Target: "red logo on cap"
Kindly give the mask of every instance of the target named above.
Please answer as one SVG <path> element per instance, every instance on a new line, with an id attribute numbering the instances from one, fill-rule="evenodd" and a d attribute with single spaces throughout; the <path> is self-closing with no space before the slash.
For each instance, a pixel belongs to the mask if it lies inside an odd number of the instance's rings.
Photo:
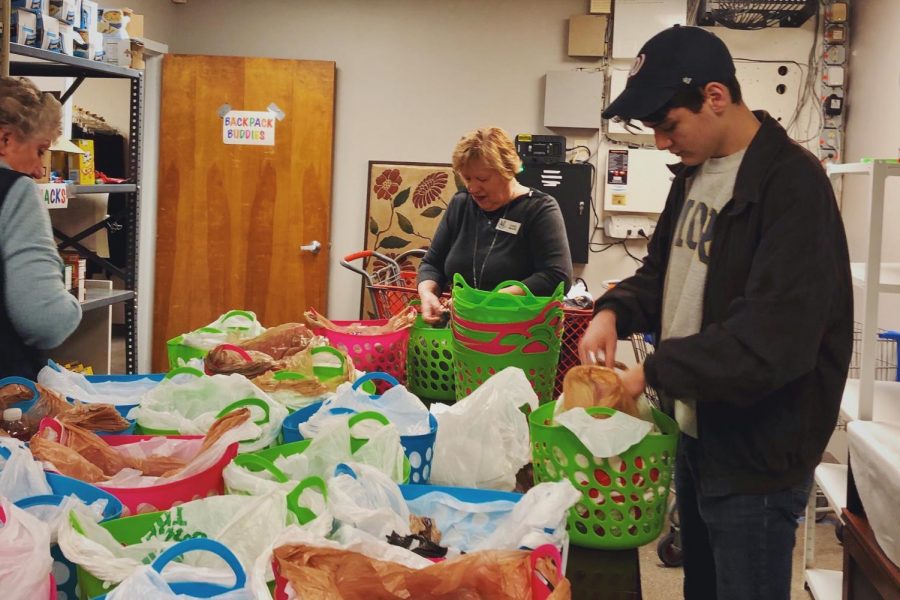
<path id="1" fill-rule="evenodd" d="M 639 54 L 636 58 L 629 72 L 629 77 L 632 77 L 638 74 L 638 73 L 643 66 L 645 62 L 646 58 L 645 54 Z"/>

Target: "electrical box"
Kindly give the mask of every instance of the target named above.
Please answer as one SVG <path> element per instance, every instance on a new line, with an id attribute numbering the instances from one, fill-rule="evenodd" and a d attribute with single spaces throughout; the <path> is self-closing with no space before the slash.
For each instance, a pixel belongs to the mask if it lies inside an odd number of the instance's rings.
<path id="1" fill-rule="evenodd" d="M 656 225 L 656 221 L 648 216 L 638 215 L 607 215 L 604 220 L 604 231 L 607 238 L 620 239 L 648 239 L 654 233 Z"/>
<path id="2" fill-rule="evenodd" d="M 574 57 L 605 57 L 607 53 L 607 43 L 606 36 L 608 21 L 608 15 L 574 15 L 569 20 L 568 45 L 568 55 Z"/>
<path id="3" fill-rule="evenodd" d="M 517 175 L 517 179 L 521 184 L 544 192 L 554 197 L 558 202 L 565 224 L 572 262 L 578 264 L 588 263 L 592 193 L 592 180 L 593 170 L 590 164 L 561 162 L 556 164 L 532 165 L 525 165 L 524 170 Z"/>
<path id="4" fill-rule="evenodd" d="M 517 153 L 524 163 L 556 163 L 564 161 L 566 150 L 566 140 L 565 136 L 547 135 L 518 134 L 515 138 L 515 145 Z"/>
<path id="5" fill-rule="evenodd" d="M 662 213 L 673 176 L 667 165 L 678 162 L 678 158 L 667 152 L 653 149 L 614 147 L 608 150 L 605 168 L 602 172 L 604 187 L 604 202 L 603 207 L 605 212 L 652 213 Z"/>
<path id="6" fill-rule="evenodd" d="M 564 127 L 594 129 L 599 129 L 602 121 L 601 115 L 603 104 L 605 82 L 603 71 L 585 71 L 550 71 L 546 75 L 544 118 L 544 126 L 550 128 Z"/>

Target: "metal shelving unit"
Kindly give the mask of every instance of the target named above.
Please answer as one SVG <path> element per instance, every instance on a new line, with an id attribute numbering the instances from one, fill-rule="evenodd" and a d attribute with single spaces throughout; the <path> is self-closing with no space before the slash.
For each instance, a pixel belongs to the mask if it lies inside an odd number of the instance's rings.
<path id="1" fill-rule="evenodd" d="M 868 201 L 866 205 L 868 240 L 865 262 L 851 264 L 853 283 L 864 291 L 859 379 L 848 379 L 842 399 L 840 421 L 844 423 L 853 420 L 874 420 L 900 422 L 900 382 L 875 381 L 877 345 L 877 324 L 879 297 L 881 293 L 900 293 L 900 269 L 896 263 L 881 263 L 885 198 L 885 182 L 888 177 L 900 177 L 900 162 L 879 161 L 829 165 L 826 172 L 834 180 L 844 175 L 866 175 L 868 179 Z M 831 509 L 839 516 L 847 505 L 848 466 L 822 463 L 815 470 L 815 481 L 806 513 L 805 526 L 805 542 L 806 582 L 815 600 L 841 597 L 842 572 L 816 568 L 814 553 L 815 540 L 816 486 L 821 489 Z"/>
<path id="2" fill-rule="evenodd" d="M 105 219 L 70 237 L 54 230 L 60 250 L 70 248 L 78 251 L 83 257 L 109 274 L 114 274 L 124 281 L 125 290 L 93 290 L 81 307 L 86 311 L 122 302 L 125 308 L 126 364 L 127 373 L 135 373 L 137 368 L 138 252 L 138 226 L 141 190 L 137 184 L 105 184 L 88 186 L 70 186 L 70 195 L 93 193 L 125 193 L 126 205 L 122 217 L 127 224 L 126 247 L 126 264 L 123 269 L 86 248 L 80 242 L 105 226 Z M 129 180 L 141 182 L 141 153 L 143 93 L 143 72 L 127 68 L 84 59 L 13 43 L 9 45 L 10 51 L 10 74 L 16 76 L 70 78 L 75 80 L 59 99 L 65 103 L 86 78 L 117 78 L 130 80 L 130 94 L 129 98 L 130 116 L 127 164 Z"/>

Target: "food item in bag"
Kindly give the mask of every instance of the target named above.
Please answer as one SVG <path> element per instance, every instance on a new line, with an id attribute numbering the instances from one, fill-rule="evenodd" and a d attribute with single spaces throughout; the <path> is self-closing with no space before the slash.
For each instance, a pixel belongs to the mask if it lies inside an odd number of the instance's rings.
<path id="1" fill-rule="evenodd" d="M 4 435 L 15 438 L 26 443 L 36 432 L 36 428 L 24 419 L 22 409 L 13 407 L 2 411 L 2 421 L 0 421 L 1 430 Z"/>
<path id="2" fill-rule="evenodd" d="M 347 600 L 532 600 L 530 553 L 521 550 L 475 552 L 437 563 L 423 569 L 413 569 L 399 564 L 373 559 L 356 552 L 297 544 L 278 547 L 273 551 L 282 573 L 295 590 L 302 590 L 303 600 L 332 600 L 336 598 Z M 566 600 L 572 597 L 565 578 L 559 580 L 549 599 Z"/>
<path id="3" fill-rule="evenodd" d="M 249 378 L 255 377 L 269 370 L 276 368 L 276 361 L 265 353 L 257 351 L 246 351 L 240 352 L 234 349 L 230 343 L 214 347 L 206 356 L 204 360 L 204 366 L 207 373 L 228 375 L 233 374 L 239 374 Z"/>
<path id="4" fill-rule="evenodd" d="M 566 373 L 563 384 L 563 393 L 561 411 L 577 407 L 587 408 L 594 407 L 608 407 L 641 419 L 636 400 L 626 394 L 619 375 L 613 370 L 606 367 L 595 365 L 579 365 L 572 368 Z"/>
<path id="5" fill-rule="evenodd" d="M 425 558 L 443 558 L 446 556 L 448 549 L 437 544 L 422 535 L 417 534 L 413 534 L 402 536 L 392 531 L 387 538 L 387 542 L 392 545 L 408 549 L 416 554 Z"/>
<path id="6" fill-rule="evenodd" d="M 440 543 L 442 535 L 437 526 L 431 518 L 427 517 L 410 514 L 409 518 L 410 530 L 412 534 L 422 536 L 435 544 Z"/>
<path id="7" fill-rule="evenodd" d="M 377 335 L 387 333 L 391 333 L 412 327 L 418 314 L 415 308 L 410 307 L 405 310 L 393 316 L 383 325 L 372 326 L 355 323 L 345 326 L 336 324 L 320 314 L 314 309 L 310 309 L 303 314 L 311 326 L 341 333 L 346 333 L 358 335 Z"/>
<path id="8" fill-rule="evenodd" d="M 274 371 L 268 371 L 263 374 L 252 379 L 253 384 L 265 392 L 270 393 L 278 391 L 290 391 L 302 396 L 311 397 L 316 396 L 320 396 L 328 391 L 328 388 L 312 375 L 303 379 L 276 379 Z"/>
<path id="9" fill-rule="evenodd" d="M 257 337 L 241 342 L 240 345 L 244 350 L 261 352 L 276 360 L 281 360 L 309 347 L 314 335 L 305 325 L 298 323 L 285 323 L 269 329 Z"/>

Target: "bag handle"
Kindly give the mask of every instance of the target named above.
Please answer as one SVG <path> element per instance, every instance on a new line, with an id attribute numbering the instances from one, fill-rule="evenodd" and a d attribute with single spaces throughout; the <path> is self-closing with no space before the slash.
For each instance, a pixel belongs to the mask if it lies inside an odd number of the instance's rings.
<path id="1" fill-rule="evenodd" d="M 218 328 L 210 326 L 204 326 L 195 331 L 205 333 L 216 333 L 220 334 L 225 332 Z"/>
<path id="2" fill-rule="evenodd" d="M 189 552 L 200 551 L 206 551 L 214 554 L 222 558 L 232 570 L 235 576 L 235 585 L 226 591 L 240 590 L 246 586 L 246 573 L 235 555 L 227 546 L 215 540 L 207 538 L 190 538 L 177 543 L 162 552 L 151 564 L 152 568 L 159 573 L 173 560 Z"/>
<path id="3" fill-rule="evenodd" d="M 244 310 L 230 310 L 219 318 L 217 321 L 218 323 L 222 323 L 228 319 L 235 316 L 242 316 L 247 318 L 254 322 L 258 321 L 254 313 Z"/>
<path id="4" fill-rule="evenodd" d="M 252 472 L 266 471 L 273 475 L 278 483 L 287 483 L 289 480 L 288 476 L 270 460 L 256 454 L 249 453 L 247 454 L 239 454 L 232 460 L 236 466 L 244 468 Z"/>
<path id="5" fill-rule="evenodd" d="M 367 420 L 374 420 L 385 426 L 390 425 L 390 421 L 383 414 L 373 411 L 364 411 L 366 412 L 361 412 L 354 415 L 348 420 L 348 428 L 352 429 L 356 425 Z"/>
<path id="6" fill-rule="evenodd" d="M 48 366 L 57 372 L 58 372 L 62 373 L 63 369 L 57 362 L 52 359 L 48 359 Z"/>
<path id="7" fill-rule="evenodd" d="M 253 422 L 258 425 L 265 425 L 269 423 L 270 419 L 270 406 L 263 399 L 252 397 L 248 397 L 234 402 L 225 407 L 214 417 L 218 419 L 240 408 L 254 406 L 263 410 L 264 418 Z"/>
<path id="8" fill-rule="evenodd" d="M 26 387 L 32 391 L 33 397 L 25 402 L 35 402 L 40 399 L 40 394 L 34 381 L 18 376 L 10 376 L 0 379 L 0 387 L 8 385 L 18 384 Z"/>
<path id="9" fill-rule="evenodd" d="M 20 499 L 14 503 L 18 507 L 24 509 L 36 506 L 59 506 L 65 500 L 66 496 L 54 494 L 46 494 L 44 495 L 36 495 Z"/>
<path id="10" fill-rule="evenodd" d="M 383 381 L 388 383 L 393 387 L 401 384 L 396 378 L 389 374 L 384 372 L 369 372 L 355 380 L 352 385 L 352 390 L 357 391 L 361 385 L 369 381 Z M 378 394 L 369 396 L 373 399 L 381 398 Z"/>
<path id="11" fill-rule="evenodd" d="M 175 376 L 184 374 L 188 375 L 192 375 L 196 377 L 203 377 L 204 373 L 198 369 L 193 367 L 183 366 L 182 367 L 178 367 L 170 371 L 164 376 L 164 380 L 169 380 L 175 377 Z"/>
<path id="12" fill-rule="evenodd" d="M 311 476 L 302 480 L 292 491 L 287 494 L 286 499 L 288 506 L 288 510 L 292 512 L 298 519 L 301 525 L 303 525 L 315 519 L 318 515 L 308 507 L 301 506 L 299 503 L 301 495 L 306 489 L 318 489 L 327 501 L 327 486 L 324 480 L 317 476 Z"/>
<path id="13" fill-rule="evenodd" d="M 243 348 L 234 344 L 228 343 L 224 343 L 216 347 L 216 349 L 221 350 L 233 351 L 239 355 L 246 362 L 252 362 L 253 360 L 252 356 Z"/>
<path id="14" fill-rule="evenodd" d="M 320 346 L 311 349 L 310 354 L 314 356 L 323 353 L 327 354 L 331 354 L 338 358 L 340 362 L 342 369 L 346 363 L 346 355 L 339 350 L 333 347 L 329 346 Z"/>
<path id="15" fill-rule="evenodd" d="M 273 375 L 275 381 L 302 380 L 308 379 L 307 376 L 297 372 L 289 371 L 276 371 Z"/>

